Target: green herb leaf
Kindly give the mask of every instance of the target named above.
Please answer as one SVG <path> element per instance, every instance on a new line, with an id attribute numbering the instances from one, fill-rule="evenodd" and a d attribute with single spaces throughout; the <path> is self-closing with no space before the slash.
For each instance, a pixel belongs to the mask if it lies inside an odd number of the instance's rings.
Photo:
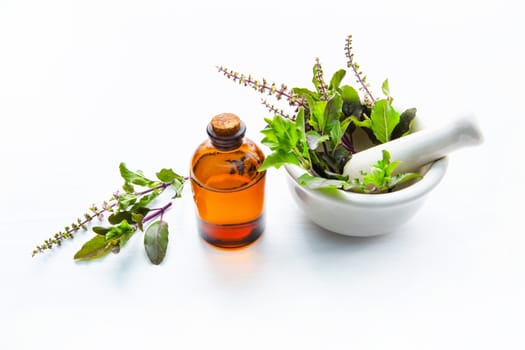
<path id="1" fill-rule="evenodd" d="M 162 171 L 157 172 L 156 175 L 159 180 L 166 183 L 174 181 L 178 176 L 172 169 L 168 169 L 164 168 L 160 170 Z"/>
<path id="2" fill-rule="evenodd" d="M 390 98 L 390 91 L 388 79 L 386 79 L 382 84 L 382 91 L 384 95 L 388 98 Z"/>
<path id="3" fill-rule="evenodd" d="M 105 236 L 111 229 L 111 227 L 108 228 L 99 226 L 96 226 L 92 228 L 92 231 L 99 235 L 101 235 Z"/>
<path id="4" fill-rule="evenodd" d="M 304 112 L 301 108 L 295 122 L 277 115 L 272 119 L 265 119 L 268 124 L 266 128 L 261 131 L 265 136 L 261 142 L 269 147 L 274 152 L 268 155 L 259 169 L 260 172 L 270 167 L 274 167 L 278 168 L 284 164 L 288 163 L 308 167 L 310 163 L 308 152 L 308 147 L 304 130 Z"/>
<path id="5" fill-rule="evenodd" d="M 125 181 L 136 185 L 143 186 L 150 186 L 155 184 L 155 182 L 149 179 L 148 179 L 139 171 L 134 172 L 130 170 L 126 167 L 125 163 L 121 162 L 119 167 L 121 176 Z"/>
<path id="6" fill-rule="evenodd" d="M 310 117 L 308 121 L 309 125 L 314 129 L 320 132 L 324 131 L 326 127 L 325 111 L 327 106 L 327 101 L 317 101 L 307 100 L 310 108 Z"/>
<path id="7" fill-rule="evenodd" d="M 105 237 L 106 241 L 110 241 L 121 237 L 122 235 L 135 232 L 137 228 L 136 227 L 129 224 L 127 220 L 123 220 L 118 226 L 114 226 L 106 233 Z"/>
<path id="8" fill-rule="evenodd" d="M 113 225 L 117 225 L 124 220 L 131 221 L 131 212 L 127 211 L 116 211 L 108 217 L 108 222 Z"/>
<path id="9" fill-rule="evenodd" d="M 136 213 L 132 213 L 131 216 L 132 221 L 137 224 L 137 228 L 141 231 L 143 231 L 143 223 L 144 215 Z"/>
<path id="10" fill-rule="evenodd" d="M 153 264 L 158 265 L 162 262 L 166 254 L 168 242 L 168 224 L 163 221 L 156 221 L 149 226 L 146 230 L 144 238 L 144 244 L 147 255 L 149 259 Z"/>
<path id="11" fill-rule="evenodd" d="M 299 184 L 308 188 L 313 189 L 329 188 L 344 189 L 349 189 L 352 185 L 346 181 L 342 180 L 328 179 L 321 177 L 311 175 L 311 174 L 306 173 L 298 177 L 297 180 Z"/>
<path id="12" fill-rule="evenodd" d="M 345 85 L 340 88 L 342 98 L 344 102 L 348 102 L 360 106 L 361 104 L 360 98 L 358 92 L 352 87 L 348 85 Z"/>
<path id="13" fill-rule="evenodd" d="M 392 132 L 395 127 L 399 122 L 400 118 L 399 114 L 397 113 L 388 100 L 378 100 L 372 108 L 372 112 L 370 117 L 371 123 L 371 128 L 376 138 L 382 143 L 390 141 Z"/>
<path id="14" fill-rule="evenodd" d="M 114 247 L 116 242 L 112 241 L 106 241 L 105 237 L 101 235 L 97 235 L 85 243 L 81 248 L 74 256 L 74 260 L 89 260 L 99 258 L 104 256 L 108 254 Z"/>
<path id="15" fill-rule="evenodd" d="M 136 211 L 137 209 L 138 208 L 145 207 L 148 205 L 162 193 L 163 191 L 159 189 L 157 189 L 148 194 L 141 197 L 137 202 L 133 204 L 132 211 Z"/>
<path id="16" fill-rule="evenodd" d="M 119 207 L 122 211 L 126 209 L 130 206 L 136 203 L 137 198 L 137 194 L 135 193 L 127 193 L 120 195 L 118 198 Z"/>
<path id="17" fill-rule="evenodd" d="M 318 99 L 318 95 L 317 93 L 306 88 L 293 88 L 292 91 L 299 96 L 306 98 L 309 98 Z"/>
<path id="18" fill-rule="evenodd" d="M 325 133 L 330 133 L 332 128 L 338 123 L 342 115 L 342 109 L 343 101 L 341 96 L 339 93 L 335 93 L 329 100 L 326 105 L 325 109 L 324 114 L 325 123 L 323 131 Z M 336 141 L 333 138 L 332 141 Z M 339 126 L 340 128 L 340 123 Z"/>
<path id="19" fill-rule="evenodd" d="M 367 193 L 381 193 L 392 190 L 395 186 L 408 181 L 421 178 L 420 174 L 412 173 L 406 173 L 393 176 L 393 173 L 400 163 L 399 161 L 390 162 L 390 153 L 386 150 L 382 150 L 383 158 L 371 167 L 371 171 L 363 173 L 363 177 L 362 181 L 358 179 L 354 179 L 353 182 L 355 185 L 354 189 L 357 189 L 362 192 Z"/>
<path id="20" fill-rule="evenodd" d="M 411 124 L 414 119 L 416 116 L 416 108 L 412 108 L 405 110 L 400 116 L 400 120 L 399 122 L 395 127 L 392 132 L 391 139 L 396 139 L 400 137 L 404 136 L 410 133 Z"/>
<path id="21" fill-rule="evenodd" d="M 271 167 L 278 169 L 285 164 L 293 164 L 298 166 L 302 166 L 299 160 L 295 154 L 291 152 L 285 152 L 280 150 L 272 153 L 267 156 L 261 165 L 258 170 L 262 171 L 266 170 Z"/>
<path id="22" fill-rule="evenodd" d="M 338 89 L 342 80 L 346 74 L 346 70 L 342 69 L 341 69 L 334 73 L 334 74 L 331 79 L 329 86 L 329 90 L 333 91 L 334 90 Z"/>
<path id="23" fill-rule="evenodd" d="M 306 133 L 306 139 L 308 144 L 308 148 L 311 150 L 316 150 L 322 142 L 329 140 L 331 138 L 327 135 L 321 135 L 317 132 L 318 131 L 312 130 Z"/>
<path id="24" fill-rule="evenodd" d="M 127 193 L 134 193 L 135 191 L 135 190 L 132 184 L 128 182 L 125 182 L 125 183 L 122 188 L 123 188 L 123 190 Z"/>
<path id="25" fill-rule="evenodd" d="M 396 186 L 412 180 L 418 180 L 422 178 L 422 175 L 421 175 L 417 173 L 402 173 L 392 177 L 390 184 L 390 188 L 392 188 Z"/>

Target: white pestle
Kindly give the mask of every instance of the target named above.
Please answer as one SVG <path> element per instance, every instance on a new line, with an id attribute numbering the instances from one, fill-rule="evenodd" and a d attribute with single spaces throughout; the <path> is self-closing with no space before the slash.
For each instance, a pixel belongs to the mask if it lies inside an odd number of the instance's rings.
<path id="1" fill-rule="evenodd" d="M 438 159 L 456 150 L 464 147 L 477 145 L 482 143 L 483 137 L 475 119 L 472 117 L 462 117 L 444 126 L 438 128 L 426 129 L 412 133 L 403 137 L 370 148 L 354 154 L 350 160 L 345 165 L 343 172 L 344 175 L 348 175 L 350 179 L 360 177 L 362 171 L 369 172 L 371 165 L 376 164 L 378 160 L 382 159 L 382 150 L 387 150 L 391 156 L 391 161 L 397 160 L 401 162 L 394 173 L 399 173 L 417 171 L 421 166 Z"/>

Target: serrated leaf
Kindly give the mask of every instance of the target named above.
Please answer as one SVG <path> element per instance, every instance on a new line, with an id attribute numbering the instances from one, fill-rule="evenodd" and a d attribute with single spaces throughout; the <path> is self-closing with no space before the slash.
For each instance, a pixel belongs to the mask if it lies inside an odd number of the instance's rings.
<path id="1" fill-rule="evenodd" d="M 259 171 L 264 171 L 271 167 L 279 168 L 285 164 L 292 164 L 300 166 L 300 162 L 296 155 L 291 152 L 277 151 L 272 153 L 267 156 L 260 167 L 259 166 Z"/>
<path id="2" fill-rule="evenodd" d="M 155 182 L 147 178 L 143 175 L 141 171 L 137 171 L 135 172 L 130 170 L 126 167 L 125 163 L 121 162 L 119 166 L 120 173 L 122 178 L 127 182 L 137 185 L 142 186 L 151 186 L 155 184 Z"/>
<path id="3" fill-rule="evenodd" d="M 327 101 L 309 101 L 310 115 L 308 122 L 311 127 L 321 133 L 325 128 L 326 123 L 325 114 L 326 107 Z"/>
<path id="4" fill-rule="evenodd" d="M 74 256 L 74 260 L 89 260 L 99 258 L 104 256 L 108 254 L 116 244 L 112 241 L 106 241 L 105 237 L 101 235 L 97 235 L 85 243 L 81 248 Z"/>
<path id="5" fill-rule="evenodd" d="M 166 254 L 168 243 L 168 224 L 163 221 L 156 221 L 149 226 L 146 230 L 144 237 L 144 244 L 147 255 L 149 259 L 153 264 L 158 265 L 162 262 Z"/>
<path id="6" fill-rule="evenodd" d="M 399 122 L 400 118 L 399 114 L 395 110 L 389 102 L 390 101 L 382 99 L 384 100 L 379 100 L 374 104 L 370 118 L 371 122 L 371 128 L 376 138 L 382 143 L 390 141 L 392 132 Z"/>

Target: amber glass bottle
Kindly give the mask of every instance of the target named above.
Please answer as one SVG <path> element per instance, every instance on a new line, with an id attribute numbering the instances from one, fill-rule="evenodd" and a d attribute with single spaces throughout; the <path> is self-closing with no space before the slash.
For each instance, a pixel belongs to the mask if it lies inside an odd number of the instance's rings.
<path id="1" fill-rule="evenodd" d="M 212 119 L 207 128 L 209 139 L 205 140 L 196 150 L 192 159 L 191 168 L 191 184 L 197 211 L 198 228 L 201 236 L 208 242 L 217 246 L 227 248 L 239 247 L 252 243 L 264 232 L 264 199 L 265 171 L 259 173 L 258 169 L 264 159 L 264 154 L 255 143 L 244 137 L 246 128 L 244 124 L 235 114 L 225 113 L 216 116 Z"/>

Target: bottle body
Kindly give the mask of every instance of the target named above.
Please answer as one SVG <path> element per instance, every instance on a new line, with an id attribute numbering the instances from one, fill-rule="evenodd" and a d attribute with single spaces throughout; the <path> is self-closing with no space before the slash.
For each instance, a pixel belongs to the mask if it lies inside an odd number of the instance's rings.
<path id="1" fill-rule="evenodd" d="M 254 242 L 264 232 L 264 201 L 265 171 L 259 173 L 258 169 L 264 159 L 264 154 L 255 143 L 248 139 L 243 138 L 239 146 L 233 149 L 222 150 L 216 148 L 211 140 L 204 141 L 197 149 L 193 157 L 191 167 L 191 184 L 197 211 L 197 218 L 199 233 L 208 242 L 217 246 L 227 248 L 240 247 Z"/>

